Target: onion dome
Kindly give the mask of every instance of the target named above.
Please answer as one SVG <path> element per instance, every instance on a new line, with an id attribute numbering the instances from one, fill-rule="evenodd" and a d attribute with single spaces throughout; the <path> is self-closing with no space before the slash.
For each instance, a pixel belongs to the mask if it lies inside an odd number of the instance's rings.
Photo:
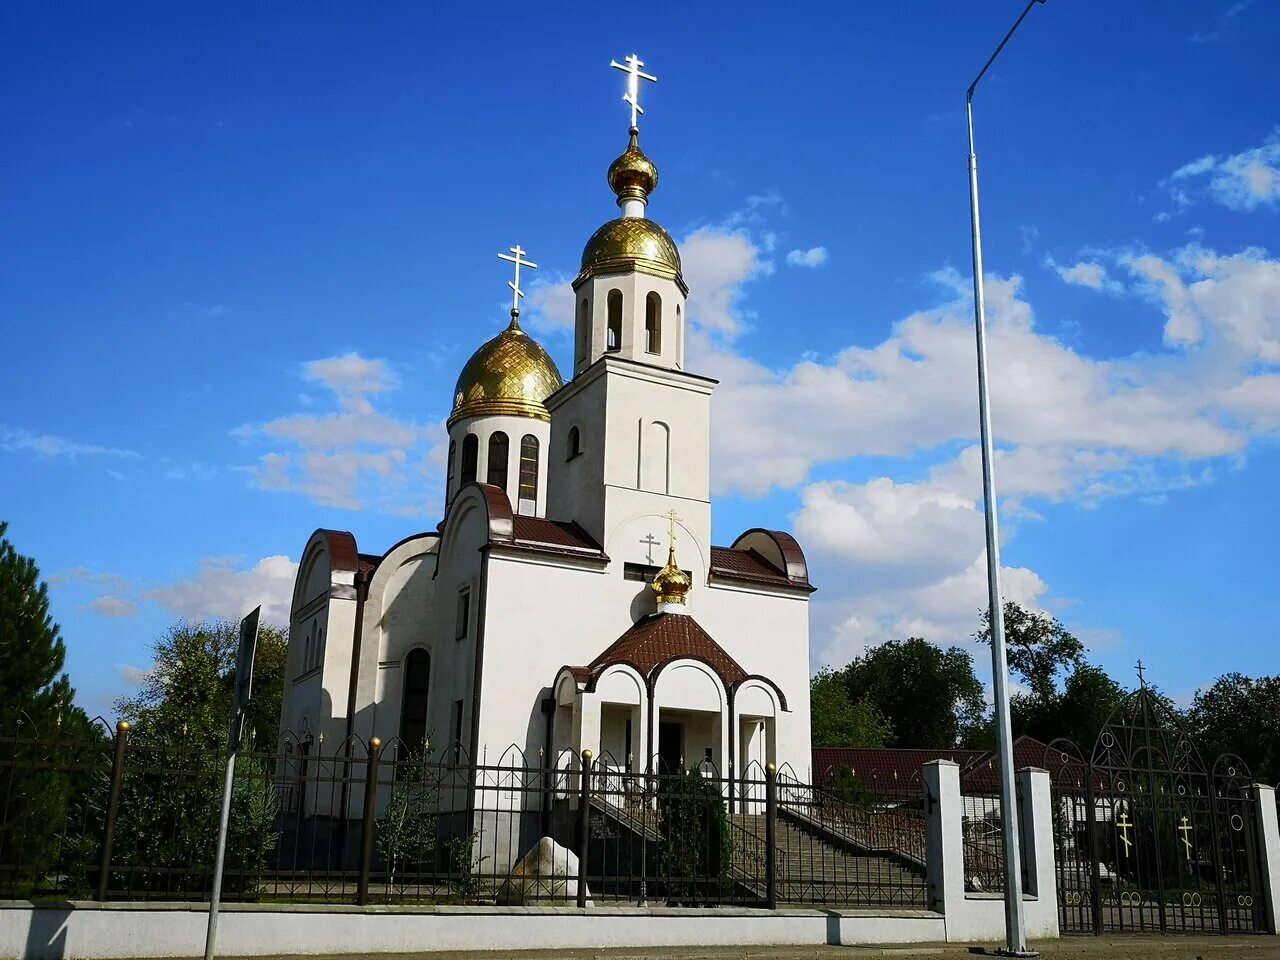
<path id="1" fill-rule="evenodd" d="M 600 275 L 641 272 L 676 281 L 687 296 L 687 289 L 683 280 L 679 251 L 673 239 L 661 226 L 649 219 L 638 217 L 622 217 L 605 223 L 588 240 L 583 252 L 579 276 L 574 282 L 575 288 L 588 278 Z"/>
<path id="2" fill-rule="evenodd" d="M 465 418 L 486 415 L 504 415 L 528 417 L 544 421 L 551 420 L 543 401 L 563 385 L 557 366 L 542 346 L 523 332 L 514 313 L 510 326 L 478 348 L 463 368 L 455 388 L 453 409 L 448 421 L 448 427 Z"/>
<path id="3" fill-rule="evenodd" d="M 661 570 L 656 574 L 651 585 L 657 596 L 657 601 L 660 606 L 671 604 L 684 605 L 687 601 L 687 596 L 692 586 L 692 580 L 676 563 L 673 543 L 669 548 L 668 560 Z"/>
<path id="4" fill-rule="evenodd" d="M 654 164 L 638 146 L 638 128 L 632 127 L 630 131 L 630 139 L 626 150 L 610 165 L 607 176 L 610 188 L 618 195 L 618 203 L 620 207 L 630 200 L 638 200 L 642 203 L 647 202 L 647 196 L 655 190 L 658 182 L 658 171 Z"/>

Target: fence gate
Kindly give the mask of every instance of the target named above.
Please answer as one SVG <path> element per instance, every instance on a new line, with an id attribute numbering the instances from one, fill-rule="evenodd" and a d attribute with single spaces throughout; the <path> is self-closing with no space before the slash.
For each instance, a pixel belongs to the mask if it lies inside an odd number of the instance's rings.
<path id="1" fill-rule="evenodd" d="M 1249 793 L 1249 772 L 1239 757 L 1223 756 L 1209 767 L 1167 703 L 1143 686 L 1118 706 L 1099 736 L 1088 759 L 1068 740 L 1053 741 L 1044 760 L 1053 782 L 1056 864 L 1062 933 L 1248 933 L 1265 931 L 1257 850 L 1255 798 Z"/>

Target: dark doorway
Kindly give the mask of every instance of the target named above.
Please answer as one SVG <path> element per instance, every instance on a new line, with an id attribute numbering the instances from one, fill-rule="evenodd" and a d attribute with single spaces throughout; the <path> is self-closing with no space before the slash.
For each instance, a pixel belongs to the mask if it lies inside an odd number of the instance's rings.
<path id="1" fill-rule="evenodd" d="M 659 763 L 657 772 L 673 774 L 681 772 L 683 756 L 683 725 L 677 722 L 660 721 L 659 725 L 658 748 Z"/>

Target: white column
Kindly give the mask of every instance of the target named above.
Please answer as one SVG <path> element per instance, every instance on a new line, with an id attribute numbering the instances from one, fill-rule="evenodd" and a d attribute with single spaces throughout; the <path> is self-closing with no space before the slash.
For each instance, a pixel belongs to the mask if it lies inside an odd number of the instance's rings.
<path id="1" fill-rule="evenodd" d="M 964 894 L 964 875 L 959 768 L 956 762 L 937 760 L 923 764 L 923 774 L 928 800 L 927 806 L 926 869 L 928 892 L 928 908 L 946 914 L 963 908 Z"/>
<path id="2" fill-rule="evenodd" d="M 1256 804 L 1259 868 L 1262 880 L 1262 894 L 1266 928 L 1272 934 L 1280 933 L 1280 826 L 1277 821 L 1277 807 L 1275 790 L 1271 785 L 1255 784 L 1251 788 Z"/>
<path id="3" fill-rule="evenodd" d="M 1059 936 L 1059 922 L 1057 884 L 1054 855 L 1053 804 L 1049 772 L 1043 769 L 1031 767 L 1016 771 L 1018 799 L 1021 810 L 1021 849 L 1025 870 L 1027 900 L 1025 914 L 1027 936 L 1035 938 L 1055 938 Z"/>

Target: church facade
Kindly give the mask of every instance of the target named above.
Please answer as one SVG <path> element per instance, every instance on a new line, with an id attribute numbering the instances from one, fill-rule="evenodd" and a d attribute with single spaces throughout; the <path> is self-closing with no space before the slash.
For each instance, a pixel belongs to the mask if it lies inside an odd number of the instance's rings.
<path id="1" fill-rule="evenodd" d="M 511 762 L 513 744 L 529 766 L 564 766 L 589 749 L 605 769 L 643 773 L 710 765 L 727 778 L 755 763 L 789 763 L 802 778 L 810 766 L 808 571 L 800 545 L 787 532 L 749 528 L 723 546 L 712 542 L 710 447 L 714 381 L 685 367 L 686 286 L 676 243 L 645 211 L 658 177 L 632 126 L 629 145 L 607 172 L 621 212 L 588 239 L 574 285 L 576 317 L 572 377 L 566 382 L 547 352 L 519 326 L 518 287 L 509 325 L 475 352 L 459 375 L 450 416 L 445 517 L 435 530 L 409 536 L 382 554 L 363 553 L 351 532 L 317 529 L 302 552 L 292 602 L 282 726 L 304 743 L 370 739 L 477 763 Z"/>

